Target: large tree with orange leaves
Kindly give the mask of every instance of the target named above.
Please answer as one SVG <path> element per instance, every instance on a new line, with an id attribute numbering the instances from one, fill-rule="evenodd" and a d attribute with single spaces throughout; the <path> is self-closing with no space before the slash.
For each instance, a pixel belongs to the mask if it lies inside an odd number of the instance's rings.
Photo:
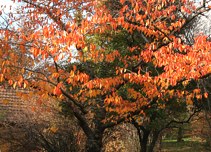
<path id="1" fill-rule="evenodd" d="M 185 89 L 191 81 L 195 81 L 209 76 L 211 72 L 211 51 L 211 44 L 202 33 L 195 37 L 193 44 L 187 42 L 183 37 L 185 29 L 198 16 L 210 10 L 207 2 L 203 1 L 202 5 L 195 7 L 193 2 L 186 0 L 111 0 L 54 0 L 50 1 L 44 0 L 19 0 L 15 2 L 20 2 L 20 8 L 9 15 L 9 21 L 4 28 L 1 29 L 0 50 L 0 61 L 1 65 L 0 82 L 6 82 L 15 88 L 20 87 L 36 89 L 38 94 L 44 98 L 52 95 L 65 103 L 77 119 L 87 138 L 86 151 L 95 152 L 101 151 L 102 145 L 103 132 L 107 128 L 112 127 L 122 122 L 136 119 L 136 122 L 142 123 L 141 117 L 144 113 L 145 109 L 149 109 L 155 103 L 163 102 L 161 108 L 165 108 L 165 103 L 173 97 L 185 99 L 188 104 L 192 104 L 192 98 L 201 98 L 201 94 L 199 89 L 190 90 L 186 91 Z M 206 91 L 203 96 L 207 97 Z"/>

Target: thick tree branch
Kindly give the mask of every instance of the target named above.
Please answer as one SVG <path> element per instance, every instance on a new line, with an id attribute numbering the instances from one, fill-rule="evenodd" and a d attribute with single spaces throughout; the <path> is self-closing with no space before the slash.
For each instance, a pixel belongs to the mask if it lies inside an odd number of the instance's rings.
<path id="1" fill-rule="evenodd" d="M 178 83 L 174 86 L 169 86 L 168 88 L 169 90 L 176 89 L 179 85 L 183 84 L 181 83 L 187 80 L 186 78 L 184 79 L 183 79 L 177 82 Z M 204 79 L 210 76 L 211 74 L 211 73 L 209 73 L 207 74 L 202 76 L 197 79 Z M 192 81 L 194 81 L 194 79 L 189 80 Z"/>
<path id="2" fill-rule="evenodd" d="M 195 111 L 191 114 L 190 115 L 186 120 L 179 121 L 177 120 L 172 120 L 168 123 L 166 124 L 164 128 L 160 129 L 163 130 L 166 128 L 172 127 L 170 126 L 173 124 L 183 124 L 191 122 L 190 121 L 193 117 L 193 116 L 197 115 L 195 114 L 198 113 L 202 110 L 200 109 L 196 110 L 193 110 Z"/>
<path id="3" fill-rule="evenodd" d="M 75 104 L 75 105 L 79 107 L 83 114 L 86 114 L 87 112 L 81 104 L 75 99 L 65 91 L 65 90 L 61 88 L 62 94 Z"/>
<path id="4" fill-rule="evenodd" d="M 89 126 L 87 122 L 88 122 L 85 118 L 85 117 L 81 115 L 80 111 L 76 108 L 74 106 L 71 102 L 67 102 L 67 103 L 72 111 L 73 111 L 74 115 L 77 119 L 79 122 L 80 127 L 82 128 L 87 137 L 92 139 L 95 135 L 94 134 L 94 133 L 90 127 Z"/>

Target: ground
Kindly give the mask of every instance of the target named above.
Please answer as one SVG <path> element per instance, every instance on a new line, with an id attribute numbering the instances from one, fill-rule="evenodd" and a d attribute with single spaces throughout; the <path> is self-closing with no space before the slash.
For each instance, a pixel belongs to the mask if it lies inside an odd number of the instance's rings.
<path id="1" fill-rule="evenodd" d="M 201 140 L 202 139 L 194 137 L 192 138 L 184 138 L 182 142 L 178 142 L 175 140 L 163 140 L 162 145 L 162 152 L 210 152 L 211 150 L 211 149 L 207 149 L 210 148 L 206 146 L 206 142 Z"/>
<path id="2" fill-rule="evenodd" d="M 200 138 L 199 137 L 189 136 L 190 137 L 185 137 L 182 142 L 177 142 L 174 136 L 171 140 L 169 136 L 167 139 L 163 139 L 161 152 L 209 152 L 211 151 L 211 147 L 206 146 L 206 142 Z M 17 143 L 17 141 L 22 141 L 24 140 L 19 140 L 13 141 L 12 140 L 10 144 L 8 141 L 2 139 L 3 137 L 5 138 L 6 137 L 11 138 L 8 136 L 12 134 L 15 136 L 10 136 L 14 139 L 23 139 L 23 133 L 20 133 L 20 131 L 16 129 L 17 130 L 6 130 L 1 127 L 0 128 L 0 152 L 24 152 L 25 149 L 25 152 L 42 152 L 40 151 L 35 151 L 31 150 L 33 149 L 31 146 L 31 148 L 27 146 L 19 151 L 18 149 L 14 150 L 14 148 L 10 149 L 12 143 L 17 145 L 22 143 Z M 123 125 L 123 128 L 121 126 L 112 131 L 116 132 L 115 133 L 116 137 L 120 143 L 114 142 L 110 142 L 113 145 L 109 145 L 110 149 L 105 152 L 127 152 L 128 145 L 132 151 L 128 151 L 129 152 L 136 152 L 140 151 L 135 148 L 136 146 L 137 148 L 138 143 L 130 142 L 120 142 L 125 140 L 129 138 L 125 138 L 119 133 L 119 129 L 124 129 L 126 128 Z M 125 129 L 124 132 L 130 132 L 128 131 L 132 129 L 131 128 L 126 127 L 127 131 Z M 107 139 L 110 141 L 113 136 L 111 136 L 112 137 Z M 132 135 L 127 134 L 127 137 Z M 123 146 L 122 147 L 119 145 L 123 144 Z M 135 134 L 132 131 L 131 134 Z M 138 141 L 136 140 L 132 139 L 134 140 L 132 141 Z M 26 147 L 29 149 L 27 151 Z M 132 137 L 135 138 L 135 137 L 136 136 Z M 116 147 L 117 149 L 114 148 Z"/>

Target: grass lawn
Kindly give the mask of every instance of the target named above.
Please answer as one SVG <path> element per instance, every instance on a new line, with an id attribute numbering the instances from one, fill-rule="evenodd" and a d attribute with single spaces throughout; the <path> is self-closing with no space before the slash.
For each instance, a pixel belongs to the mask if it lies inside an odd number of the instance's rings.
<path id="1" fill-rule="evenodd" d="M 200 140 L 201 139 L 184 138 L 184 141 L 180 142 L 178 142 L 175 140 L 163 140 L 162 145 L 162 152 L 210 152 L 211 150 L 211 149 L 206 148 L 205 144 L 206 143 Z"/>

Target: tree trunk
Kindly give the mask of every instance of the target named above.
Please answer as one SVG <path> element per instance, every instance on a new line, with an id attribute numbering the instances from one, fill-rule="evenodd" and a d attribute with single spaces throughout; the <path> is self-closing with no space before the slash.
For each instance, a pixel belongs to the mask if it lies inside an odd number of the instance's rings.
<path id="1" fill-rule="evenodd" d="M 137 134 L 138 133 L 140 148 L 141 146 L 140 152 L 147 152 L 147 148 L 148 140 L 150 132 L 150 130 L 145 129 L 145 127 L 140 125 L 134 120 L 133 119 L 132 123 L 137 130 Z"/>
<path id="2" fill-rule="evenodd" d="M 152 137 L 152 141 L 149 146 L 148 151 L 149 152 L 153 152 L 154 148 L 156 144 L 156 142 L 159 136 L 159 131 L 153 131 L 152 134 L 153 134 Z"/>
<path id="3" fill-rule="evenodd" d="M 183 141 L 183 128 L 181 127 L 179 127 L 178 130 L 177 142 L 179 142 Z"/>
<path id="4" fill-rule="evenodd" d="M 99 138 L 94 137 L 96 138 L 88 138 L 86 143 L 86 147 L 84 148 L 86 148 L 86 152 L 101 152 L 102 148 L 102 136 L 101 134 Z"/>
<path id="5" fill-rule="evenodd" d="M 141 148 L 141 152 L 147 152 L 147 148 L 148 140 L 150 132 L 150 131 L 147 130 L 143 131 L 142 129 L 143 133 L 143 138 L 138 137 L 141 139 L 139 139 L 140 141 Z"/>
<path id="6" fill-rule="evenodd" d="M 86 152 L 101 152 L 103 147 L 103 142 L 102 144 L 103 136 L 103 135 L 105 128 L 103 128 L 103 125 L 102 120 L 104 120 L 106 115 L 106 112 L 104 106 L 103 108 L 104 104 L 104 100 L 103 99 L 101 99 L 96 100 L 97 104 L 100 105 L 100 109 L 99 107 L 96 107 L 95 112 L 94 110 L 95 113 L 93 122 L 95 127 L 94 131 L 92 132 L 94 133 L 93 135 L 88 137 L 87 139 L 86 146 Z"/>

